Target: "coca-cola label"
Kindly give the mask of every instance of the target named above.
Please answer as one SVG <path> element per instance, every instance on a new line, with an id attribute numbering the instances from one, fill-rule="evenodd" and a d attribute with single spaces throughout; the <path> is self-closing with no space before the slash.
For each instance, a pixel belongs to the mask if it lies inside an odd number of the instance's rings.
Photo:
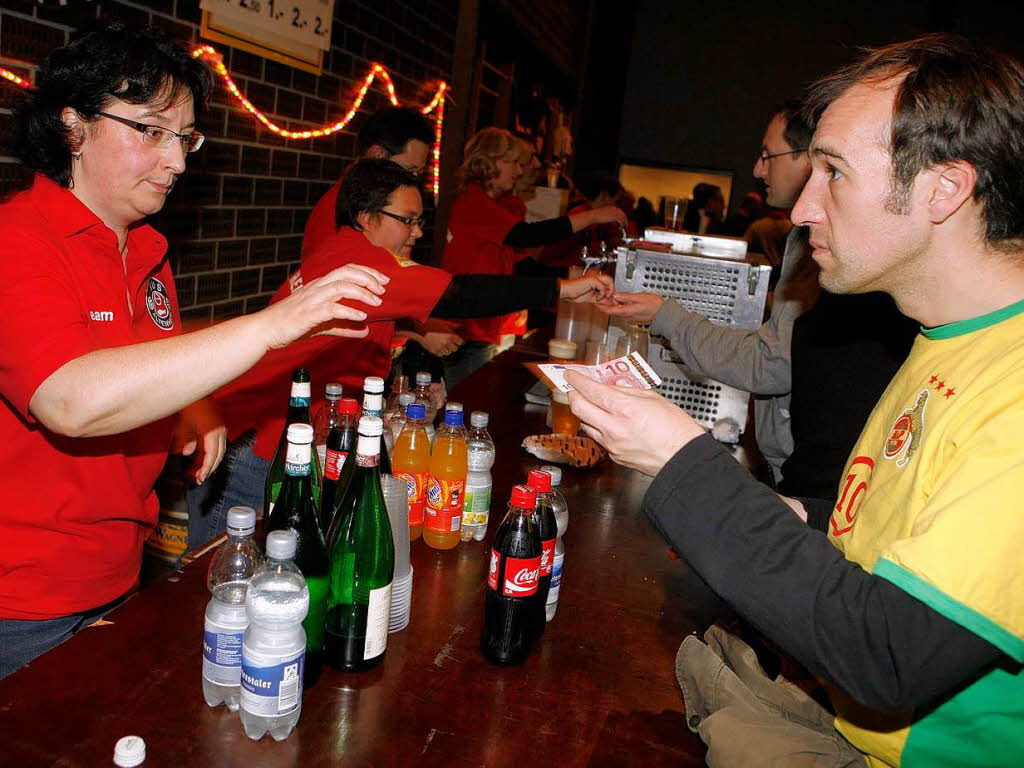
<path id="1" fill-rule="evenodd" d="M 348 455 L 347 451 L 338 451 L 327 449 L 324 472 L 324 478 L 335 481 L 339 479 L 341 470 Z"/>
<path id="2" fill-rule="evenodd" d="M 488 584 L 497 591 L 497 582 L 501 561 L 504 560 L 504 580 L 499 594 L 504 597 L 522 598 L 534 595 L 538 590 L 540 571 L 540 557 L 524 558 L 503 557 L 500 553 L 492 549 L 491 570 L 488 577 Z"/>
<path id="3" fill-rule="evenodd" d="M 556 538 L 551 539 L 542 541 L 542 551 L 540 565 L 540 576 L 544 577 L 552 575 Z"/>

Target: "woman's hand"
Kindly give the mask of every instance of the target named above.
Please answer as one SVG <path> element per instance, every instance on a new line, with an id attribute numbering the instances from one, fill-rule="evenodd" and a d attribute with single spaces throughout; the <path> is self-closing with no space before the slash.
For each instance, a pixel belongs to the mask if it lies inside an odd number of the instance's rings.
<path id="1" fill-rule="evenodd" d="M 650 323 L 665 302 L 665 298 L 657 294 L 651 293 L 615 293 L 609 299 L 599 302 L 598 307 L 606 314 L 623 318 L 632 323 L 645 324 Z"/>
<path id="2" fill-rule="evenodd" d="M 559 297 L 576 303 L 591 303 L 607 300 L 614 292 L 614 280 L 610 276 L 594 272 L 588 272 L 580 277 L 573 279 L 559 279 Z"/>
<path id="3" fill-rule="evenodd" d="M 341 303 L 345 299 L 375 307 L 380 305 L 389 278 L 377 269 L 351 264 L 336 269 L 296 290 L 288 297 L 257 313 L 265 328 L 267 350 L 281 348 L 301 338 L 317 335 L 329 335 L 353 338 L 361 338 L 367 335 L 369 329 L 362 322 L 367 316 L 366 312 Z"/>
<path id="4" fill-rule="evenodd" d="M 196 455 L 193 465 L 192 476 L 197 484 L 203 483 L 216 469 L 223 458 L 226 450 L 226 426 L 218 411 L 210 399 L 202 399 L 182 409 L 179 413 L 179 420 L 172 435 L 171 453 L 186 456 Z"/>

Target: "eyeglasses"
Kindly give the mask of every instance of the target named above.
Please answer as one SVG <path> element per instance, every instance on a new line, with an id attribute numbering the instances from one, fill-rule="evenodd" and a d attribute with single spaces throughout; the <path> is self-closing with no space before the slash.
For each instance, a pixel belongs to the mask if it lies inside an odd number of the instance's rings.
<path id="1" fill-rule="evenodd" d="M 766 150 L 762 149 L 759 158 L 760 162 L 764 163 L 773 158 L 786 155 L 801 154 L 808 151 L 805 149 L 799 149 L 769 154 Z"/>
<path id="2" fill-rule="evenodd" d="M 154 125 L 137 122 L 115 115 L 103 112 L 96 112 L 101 116 L 121 123 L 139 132 L 142 136 L 142 142 L 147 146 L 159 149 L 165 149 L 171 145 L 176 137 L 180 142 L 184 153 L 196 152 L 202 145 L 205 138 L 203 134 L 196 131 L 184 134 L 177 133 L 169 129 Z"/>
<path id="3" fill-rule="evenodd" d="M 407 226 L 412 227 L 419 227 L 422 229 L 425 222 L 422 216 L 416 217 L 408 217 L 393 213 L 382 209 L 379 213 L 398 221 Z"/>

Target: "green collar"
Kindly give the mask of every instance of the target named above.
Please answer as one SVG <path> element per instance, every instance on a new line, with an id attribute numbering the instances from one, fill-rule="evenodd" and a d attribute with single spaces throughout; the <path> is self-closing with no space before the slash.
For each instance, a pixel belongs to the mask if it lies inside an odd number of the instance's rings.
<path id="1" fill-rule="evenodd" d="M 922 326 L 921 331 L 925 337 L 931 340 L 944 340 L 967 334 L 999 323 L 1024 312 L 1024 299 L 1002 308 L 977 317 L 929 328 Z"/>

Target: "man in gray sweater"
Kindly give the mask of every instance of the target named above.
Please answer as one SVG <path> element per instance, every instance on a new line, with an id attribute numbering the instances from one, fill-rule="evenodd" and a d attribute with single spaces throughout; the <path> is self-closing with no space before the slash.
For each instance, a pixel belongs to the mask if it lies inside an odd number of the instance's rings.
<path id="1" fill-rule="evenodd" d="M 759 450 L 771 467 L 775 483 L 781 480 L 781 466 L 794 450 L 790 424 L 791 344 L 794 321 L 813 306 L 819 294 L 817 267 L 809 257 L 806 227 L 793 227 L 786 238 L 780 278 L 774 295 L 768 320 L 758 329 L 751 330 L 713 324 L 704 316 L 684 309 L 676 302 L 651 293 L 616 293 L 615 302 L 601 307 L 605 312 L 638 323 L 651 323 L 652 333 L 665 337 L 686 366 L 700 374 L 755 395 L 755 432 Z M 806 150 L 813 131 L 801 114 L 799 102 L 787 102 L 770 118 L 752 173 L 765 182 L 768 205 L 787 210 L 794 205 L 811 171 Z"/>

